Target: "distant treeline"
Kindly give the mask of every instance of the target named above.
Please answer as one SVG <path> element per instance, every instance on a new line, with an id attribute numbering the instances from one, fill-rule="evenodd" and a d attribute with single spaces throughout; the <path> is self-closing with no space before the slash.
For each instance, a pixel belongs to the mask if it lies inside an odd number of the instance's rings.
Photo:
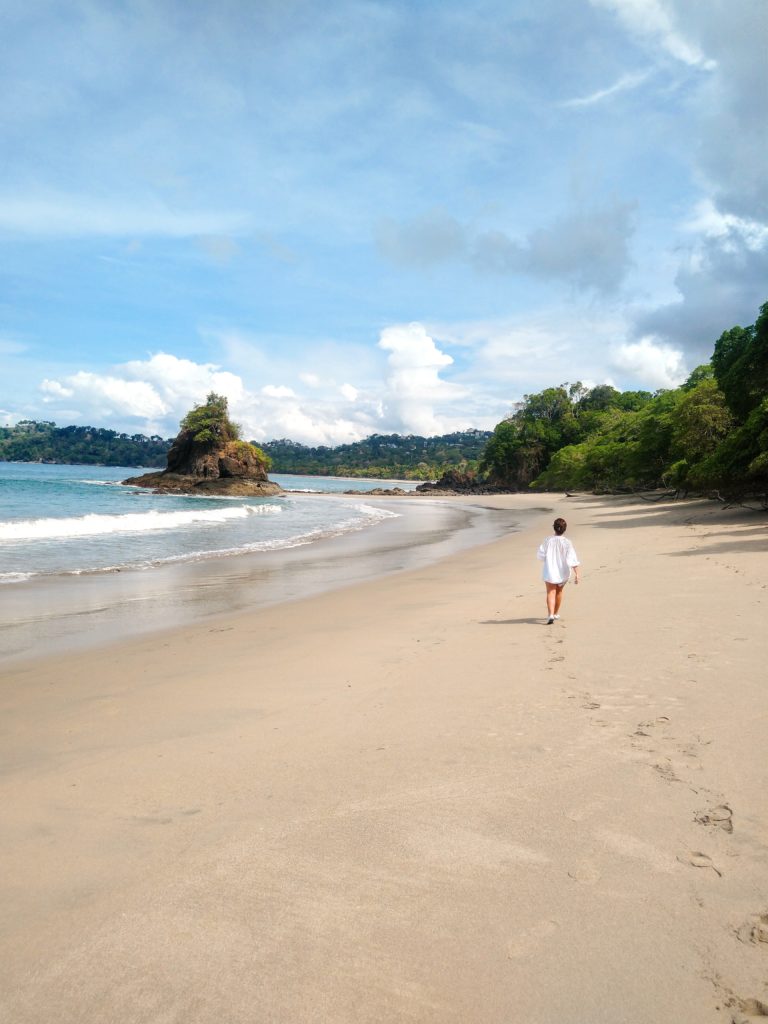
<path id="1" fill-rule="evenodd" d="M 167 454 L 171 441 L 157 436 L 129 435 L 108 429 L 85 426 L 70 426 L 59 428 L 53 422 L 25 420 L 12 427 L 0 427 L 0 461 L 32 462 L 137 467 L 165 467 Z"/>
<path id="2" fill-rule="evenodd" d="M 491 433 L 487 431 L 470 430 L 437 437 L 374 435 L 362 441 L 335 447 L 310 447 L 286 439 L 257 444 L 272 461 L 271 471 L 275 473 L 342 476 L 366 476 L 378 478 L 435 479 L 448 469 L 466 465 L 476 467 Z M 54 422 L 26 420 L 13 427 L 0 427 L 0 461 L 7 461 L 154 467 L 164 468 L 172 440 L 138 434 L 130 435 L 103 428 L 72 426 L 57 428 Z"/>
<path id="3" fill-rule="evenodd" d="M 716 342 L 710 363 L 699 366 L 679 388 L 655 392 L 619 392 L 608 385 L 587 389 L 579 383 L 549 388 L 525 397 L 512 414 L 497 426 L 480 462 L 479 473 L 498 486 L 513 489 L 612 491 L 667 488 L 682 492 L 719 492 L 726 497 L 753 496 L 768 504 L 768 307 L 765 303 L 754 325 L 727 329 Z"/>
<path id="4" fill-rule="evenodd" d="M 271 458 L 273 473 L 430 480 L 440 477 L 446 470 L 467 464 L 476 466 L 491 435 L 489 431 L 467 430 L 435 437 L 388 435 L 375 434 L 361 441 L 333 447 L 310 447 L 285 439 L 266 442 L 254 442 Z"/>

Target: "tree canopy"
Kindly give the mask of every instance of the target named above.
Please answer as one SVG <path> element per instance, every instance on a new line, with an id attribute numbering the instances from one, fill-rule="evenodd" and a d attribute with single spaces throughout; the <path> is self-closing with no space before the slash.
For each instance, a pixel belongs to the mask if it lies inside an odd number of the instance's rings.
<path id="1" fill-rule="evenodd" d="M 716 341 L 711 363 L 697 367 L 680 388 L 656 392 L 619 392 L 605 384 L 588 390 L 579 383 L 551 388 L 525 397 L 509 417 L 497 425 L 481 459 L 481 468 L 495 484 L 512 488 L 610 490 L 668 487 L 705 491 L 717 490 L 730 495 L 768 495 L 768 303 L 764 304 L 754 326 L 730 328 Z"/>
<path id="2" fill-rule="evenodd" d="M 228 411 L 228 399 L 224 396 L 209 392 L 205 403 L 196 406 L 186 414 L 181 423 L 181 430 L 191 433 L 193 442 L 200 444 L 216 444 L 239 440 L 241 436 L 241 428 L 230 419 Z"/>

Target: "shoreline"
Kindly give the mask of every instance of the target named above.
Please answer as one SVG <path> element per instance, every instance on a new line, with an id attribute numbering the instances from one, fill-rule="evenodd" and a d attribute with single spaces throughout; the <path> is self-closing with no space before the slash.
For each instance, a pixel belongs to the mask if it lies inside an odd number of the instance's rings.
<path id="1" fill-rule="evenodd" d="M 0 612 L 4 625 L 0 646 L 0 668 L 68 650 L 94 648 L 180 626 L 202 624 L 225 616 L 297 599 L 441 559 L 456 551 L 493 541 L 511 529 L 522 528 L 514 510 L 494 509 L 474 500 L 451 502 L 421 498 L 407 502 L 374 496 L 365 503 L 395 513 L 396 517 L 334 536 L 253 552 L 227 552 L 150 566 L 45 575 L 0 587 Z M 306 501 L 325 500 L 326 494 L 301 494 Z M 332 495 L 337 500 L 359 501 L 359 496 Z M 524 521 L 529 513 L 521 507 L 518 518 Z"/>
<path id="2" fill-rule="evenodd" d="M 583 581 L 565 594 L 562 621 L 547 628 L 535 549 L 551 525 L 552 512 L 531 512 L 530 527 L 428 564 L 313 596 L 90 651 L 30 662 L 3 672 L 0 798 L 8 812 L 0 847 L 5 864 L 0 925 L 0 1007 L 15 1024 L 98 1024 L 107 1017 L 128 1024 L 253 1024 L 254 1020 L 327 1024 L 607 1021 L 623 1024 L 726 1023 L 766 998 L 764 927 L 768 908 L 768 833 L 765 696 L 768 541 L 764 517 L 699 501 L 653 504 L 578 498 L 557 502 L 583 564 Z M 489 502 L 510 512 L 511 500 L 500 497 Z"/>

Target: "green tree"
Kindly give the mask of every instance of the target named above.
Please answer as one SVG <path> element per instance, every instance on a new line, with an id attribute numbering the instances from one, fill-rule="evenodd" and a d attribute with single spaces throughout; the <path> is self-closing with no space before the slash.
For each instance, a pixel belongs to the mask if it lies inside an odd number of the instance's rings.
<path id="1" fill-rule="evenodd" d="M 717 381 L 724 394 L 728 406 L 738 421 L 745 421 L 753 409 L 757 407 L 768 392 L 768 302 L 761 307 L 758 318 L 754 325 L 746 328 L 734 327 L 723 333 L 715 344 L 712 363 Z"/>
<path id="2" fill-rule="evenodd" d="M 194 442 L 201 444 L 216 444 L 240 439 L 241 433 L 239 425 L 232 422 L 228 413 L 228 401 L 226 397 L 212 392 L 207 395 L 206 402 L 193 408 L 184 418 L 181 423 L 181 430 L 190 432 Z"/>

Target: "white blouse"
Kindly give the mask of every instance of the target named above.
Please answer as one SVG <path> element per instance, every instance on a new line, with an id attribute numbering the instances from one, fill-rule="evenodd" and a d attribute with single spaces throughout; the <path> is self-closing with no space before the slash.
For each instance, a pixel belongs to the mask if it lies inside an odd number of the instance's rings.
<path id="1" fill-rule="evenodd" d="M 581 564 L 571 541 L 564 536 L 553 535 L 544 540 L 538 550 L 538 558 L 544 562 L 542 569 L 542 579 L 547 582 L 560 584 L 569 580 L 571 568 Z"/>

